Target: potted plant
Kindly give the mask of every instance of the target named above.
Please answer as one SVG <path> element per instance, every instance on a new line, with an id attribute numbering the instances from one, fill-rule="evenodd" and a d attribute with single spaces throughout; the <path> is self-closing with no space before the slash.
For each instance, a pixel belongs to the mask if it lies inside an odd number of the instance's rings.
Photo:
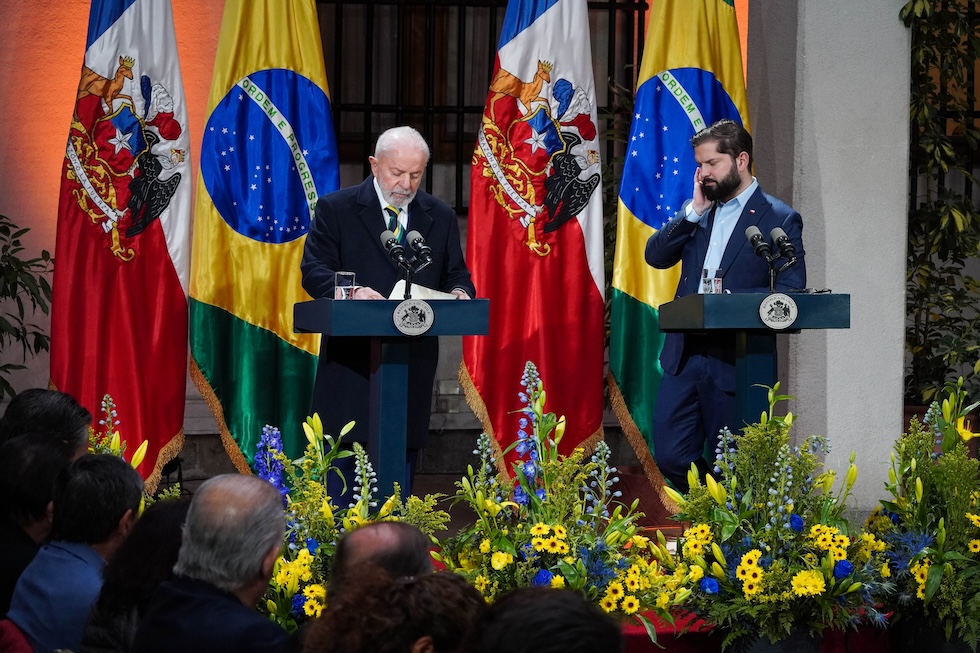
<path id="1" fill-rule="evenodd" d="M 890 495 L 869 519 L 868 528 L 889 545 L 886 553 L 893 586 L 886 602 L 894 612 L 894 641 L 900 651 L 943 650 L 950 639 L 975 651 L 980 637 L 980 462 L 968 456 L 966 442 L 974 436 L 963 423 L 965 395 L 961 387 L 951 383 L 942 403 L 933 402 L 922 424 L 913 417 L 906 433 L 895 444 L 886 487 Z"/>
<path id="2" fill-rule="evenodd" d="M 906 284 L 907 301 L 905 404 L 928 406 L 948 381 L 962 375 L 972 395 L 980 390 L 980 344 L 976 335 L 980 321 L 980 282 L 966 273 L 966 262 L 980 253 L 980 214 L 964 191 L 966 184 L 977 185 L 972 173 L 980 138 L 973 114 L 973 75 L 980 56 L 980 41 L 977 37 L 969 3 L 934 0 L 908 0 L 899 15 L 911 32 L 910 168 L 912 175 L 908 229 Z"/>
<path id="3" fill-rule="evenodd" d="M 827 628 L 844 629 L 865 621 L 884 626 L 884 616 L 877 609 L 879 594 L 887 587 L 883 541 L 869 533 L 855 531 L 844 518 L 845 503 L 858 473 L 853 461 L 836 492 L 834 471 L 821 471 L 821 459 L 828 447 L 824 437 L 811 436 L 795 447 L 789 443 L 793 414 L 780 417 L 775 414 L 775 404 L 791 397 L 778 395 L 778 384 L 769 390 L 769 409 L 756 424 L 747 425 L 740 435 L 723 431 L 716 453 L 713 472 L 701 482 L 693 468 L 689 494 L 673 496 L 681 509 L 677 518 L 689 525 L 678 544 L 674 565 L 685 572 L 691 592 L 682 606 L 724 633 L 723 646 L 747 650 L 775 643 L 794 651 L 819 649 L 821 633 Z"/>
<path id="4" fill-rule="evenodd" d="M 26 228 L 20 228 L 7 216 L 0 214 L 0 301 L 5 307 L 0 319 L 0 351 L 5 351 L 10 345 L 20 345 L 22 363 L 11 363 L 8 357 L 0 366 L 0 399 L 16 394 L 9 380 L 11 373 L 16 370 L 24 369 L 27 357 L 50 349 L 49 336 L 37 325 L 29 321 L 38 310 L 47 315 L 51 298 L 51 288 L 46 276 L 50 273 L 53 260 L 47 251 L 42 251 L 39 257 L 24 259 L 21 238 L 30 231 Z"/>

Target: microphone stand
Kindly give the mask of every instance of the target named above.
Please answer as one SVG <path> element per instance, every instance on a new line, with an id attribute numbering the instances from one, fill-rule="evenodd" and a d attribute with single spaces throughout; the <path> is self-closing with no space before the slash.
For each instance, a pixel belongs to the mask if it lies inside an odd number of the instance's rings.
<path id="1" fill-rule="evenodd" d="M 404 299 L 406 300 L 411 299 L 411 291 L 413 275 L 413 271 L 411 265 L 406 261 L 405 265 L 402 266 L 404 271 L 403 277 L 405 281 Z"/>
<path id="2" fill-rule="evenodd" d="M 795 256 L 788 258 L 786 262 L 777 270 L 776 265 L 776 261 L 783 257 L 782 252 L 777 252 L 776 255 L 767 260 L 769 265 L 770 271 L 769 275 L 770 279 L 769 289 L 770 293 L 775 293 L 777 274 L 785 271 L 794 265 L 797 261 L 797 257 Z"/>

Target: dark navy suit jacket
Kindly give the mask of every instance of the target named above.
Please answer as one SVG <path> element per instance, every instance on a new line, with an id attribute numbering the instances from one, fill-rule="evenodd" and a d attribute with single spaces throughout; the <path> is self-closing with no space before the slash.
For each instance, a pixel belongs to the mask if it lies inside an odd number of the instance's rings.
<path id="1" fill-rule="evenodd" d="M 799 213 L 778 199 L 768 195 L 759 188 L 749 198 L 733 231 L 722 258 L 720 269 L 724 289 L 733 292 L 769 292 L 769 267 L 765 260 L 757 255 L 744 236 L 745 228 L 756 225 L 768 241 L 771 229 L 781 227 L 795 246 L 798 262 L 777 277 L 776 290 L 783 292 L 804 288 L 806 284 L 805 255 L 802 242 L 802 219 Z M 683 209 L 648 240 L 645 253 L 646 261 L 655 268 L 666 269 L 681 261 L 682 269 L 675 299 L 698 292 L 714 216 L 714 206 L 702 225 L 686 220 Z M 698 344 L 710 347 L 718 364 L 713 376 L 720 387 L 727 392 L 734 392 L 734 339 L 732 335 L 716 333 L 698 337 Z M 683 333 L 666 333 L 660 360 L 664 371 L 676 375 L 682 368 L 691 352 L 691 338 Z"/>
<path id="2" fill-rule="evenodd" d="M 286 645 L 288 638 L 286 631 L 253 609 L 245 606 L 237 597 L 203 581 L 180 577 L 163 583 L 155 590 L 135 636 L 132 649 L 134 653 L 274 653 Z"/>
<path id="3" fill-rule="evenodd" d="M 301 265 L 304 289 L 314 298 L 333 296 L 335 271 L 354 271 L 357 285 L 370 287 L 387 297 L 402 275 L 381 244 L 380 235 L 387 227 L 373 182 L 374 178 L 370 176 L 360 184 L 321 197 L 316 205 L 314 223 L 307 238 Z M 348 421 L 355 419 L 358 424 L 345 441 L 366 441 L 370 361 L 369 338 L 331 338 L 323 337 L 312 405 L 323 421 L 325 432 L 335 436 Z M 463 257 L 456 214 L 447 204 L 420 190 L 408 207 L 408 230 L 418 230 L 432 250 L 434 262 L 414 276 L 413 283 L 446 292 L 460 287 L 474 298 L 476 293 Z M 432 390 L 438 359 L 438 341 L 436 337 L 421 337 L 413 341 L 410 353 L 407 440 L 408 448 L 417 449 L 423 446 L 428 432 Z"/>

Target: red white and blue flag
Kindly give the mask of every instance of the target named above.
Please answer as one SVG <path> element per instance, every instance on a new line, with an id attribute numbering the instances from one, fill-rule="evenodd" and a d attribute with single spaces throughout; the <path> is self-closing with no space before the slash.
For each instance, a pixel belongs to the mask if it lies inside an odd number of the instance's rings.
<path id="1" fill-rule="evenodd" d="M 493 73 L 472 162 L 467 258 L 479 296 L 490 298 L 490 327 L 488 336 L 464 338 L 463 366 L 459 375 L 471 407 L 502 449 L 517 439 L 520 380 L 526 361 L 534 361 L 547 390 L 547 411 L 566 416 L 567 426 L 560 448 L 566 454 L 579 445 L 589 446 L 602 436 L 604 339 L 604 283 L 600 160 L 587 0 L 512 0 L 507 7 Z"/>
<path id="2" fill-rule="evenodd" d="M 117 407 L 120 434 L 132 452 L 145 439 L 149 446 L 139 470 L 150 488 L 155 488 L 162 466 L 178 453 L 182 445 L 187 363 L 187 292 L 190 246 L 190 171 L 186 108 L 178 59 L 170 0 L 92 0 L 84 58 L 67 143 L 60 195 L 52 308 L 51 383 L 57 389 L 70 394 L 97 416 L 104 395 L 111 395 Z"/>

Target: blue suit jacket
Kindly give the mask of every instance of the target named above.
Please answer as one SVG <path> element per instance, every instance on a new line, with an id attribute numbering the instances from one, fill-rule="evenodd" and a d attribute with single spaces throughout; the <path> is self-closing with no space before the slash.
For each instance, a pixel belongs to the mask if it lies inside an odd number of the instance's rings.
<path id="1" fill-rule="evenodd" d="M 326 195 L 317 201 L 314 222 L 307 239 L 301 264 L 303 286 L 312 297 L 333 297 L 334 273 L 340 270 L 356 272 L 356 285 L 370 287 L 387 297 L 401 276 L 400 269 L 383 248 L 379 235 L 388 228 L 370 175 L 361 184 Z M 356 420 L 357 426 L 344 441 L 366 441 L 370 364 L 369 338 L 329 338 L 322 339 L 311 410 L 319 413 L 327 433 L 336 436 L 347 421 Z M 418 230 L 432 250 L 433 262 L 413 278 L 413 283 L 447 292 L 461 287 L 473 298 L 476 293 L 463 257 L 457 219 L 452 207 L 420 190 L 408 207 L 408 230 Z M 410 351 L 407 429 L 407 445 L 411 450 L 423 447 L 428 433 L 433 384 L 438 360 L 438 338 L 421 337 L 413 340 Z"/>
<path id="2" fill-rule="evenodd" d="M 771 229 L 781 227 L 795 246 L 798 260 L 794 266 L 777 277 L 777 290 L 784 292 L 804 288 L 806 284 L 805 255 L 802 242 L 802 219 L 799 213 L 778 199 L 766 194 L 759 188 L 749 199 L 740 216 L 723 255 L 720 268 L 724 289 L 733 292 L 769 292 L 769 267 L 765 260 L 757 255 L 744 236 L 745 228 L 756 225 L 768 240 Z M 682 210 L 648 240 L 645 253 L 646 261 L 655 268 L 666 269 L 681 261 L 682 269 L 675 299 L 698 292 L 714 216 L 713 207 L 703 226 L 686 220 Z M 732 334 L 714 333 L 697 338 L 699 345 L 708 347 L 717 365 L 713 375 L 720 388 L 734 393 L 734 338 Z M 665 373 L 678 374 L 691 352 L 691 338 L 683 333 L 667 333 L 660 359 Z"/>

